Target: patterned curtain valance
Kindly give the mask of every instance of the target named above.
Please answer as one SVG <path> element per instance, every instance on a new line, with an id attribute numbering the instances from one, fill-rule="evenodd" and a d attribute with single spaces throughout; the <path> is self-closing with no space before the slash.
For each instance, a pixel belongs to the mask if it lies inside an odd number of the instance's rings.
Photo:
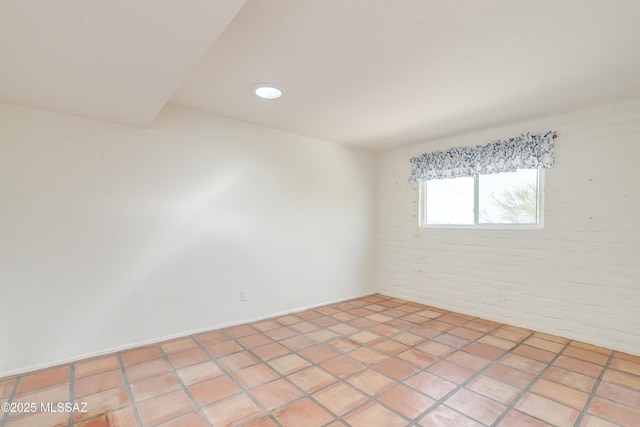
<path id="1" fill-rule="evenodd" d="M 446 150 L 422 154 L 410 159 L 412 166 L 409 181 L 413 182 L 470 176 L 477 174 L 488 174 L 514 171 L 518 169 L 533 169 L 554 167 L 554 144 L 555 132 L 550 131 L 544 134 L 532 135 L 528 133 L 502 141 L 496 141 L 483 146 L 467 147 L 457 147 Z"/>

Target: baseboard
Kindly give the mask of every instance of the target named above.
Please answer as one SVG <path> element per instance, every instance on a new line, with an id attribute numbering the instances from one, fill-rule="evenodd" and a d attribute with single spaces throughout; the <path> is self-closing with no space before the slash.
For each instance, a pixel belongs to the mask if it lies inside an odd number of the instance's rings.
<path id="1" fill-rule="evenodd" d="M 150 345 L 174 339 L 192 335 L 208 331 L 249 323 L 304 311 L 315 308 L 364 297 L 376 294 L 369 292 L 364 294 L 352 296 L 296 308 L 261 316 L 225 323 L 209 326 L 188 331 L 125 345 L 93 352 L 87 353 L 72 357 L 44 363 L 33 365 L 23 368 L 0 373 L 0 378 L 8 377 L 41 370 L 61 365 L 110 354 Z"/>

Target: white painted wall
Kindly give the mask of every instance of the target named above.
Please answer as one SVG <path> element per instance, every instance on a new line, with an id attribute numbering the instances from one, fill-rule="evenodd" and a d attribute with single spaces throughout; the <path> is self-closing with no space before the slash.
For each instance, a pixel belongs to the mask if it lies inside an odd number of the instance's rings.
<path id="1" fill-rule="evenodd" d="M 374 292 L 374 221 L 375 161 L 373 153 L 169 106 L 148 129 L 138 129 L 14 106 L 0 105 L 0 376 L 195 331 Z M 250 301 L 240 303 L 240 289 L 249 289 Z"/>
<path id="2" fill-rule="evenodd" d="M 171 106 L 147 129 L 137 129 L 52 113 L 0 104 L 0 376 L 225 324 L 374 292 L 374 154 Z M 491 129 L 415 145 L 377 155 L 377 289 L 383 293 L 640 354 L 640 99 Z M 556 129 L 556 168 L 546 171 L 545 224 L 543 231 L 424 229 L 417 228 L 417 186 L 407 182 L 410 155 L 465 144 L 474 145 L 527 132 L 541 132 Z M 238 301 L 241 288 L 250 290 L 249 302 Z M 498 301 L 498 291 L 505 291 L 506 301 Z"/>
<path id="3" fill-rule="evenodd" d="M 504 126 L 414 145 L 382 154 L 378 158 L 378 225 L 377 284 L 379 292 L 469 314 L 585 341 L 640 355 L 640 99 L 547 118 Z M 456 146 L 482 144 L 527 132 L 538 133 L 556 129 L 556 167 L 545 172 L 545 226 L 540 230 L 418 229 L 417 224 L 418 185 L 407 183 L 410 157 L 419 153 Z M 505 291 L 505 302 L 499 301 L 499 291 Z"/>

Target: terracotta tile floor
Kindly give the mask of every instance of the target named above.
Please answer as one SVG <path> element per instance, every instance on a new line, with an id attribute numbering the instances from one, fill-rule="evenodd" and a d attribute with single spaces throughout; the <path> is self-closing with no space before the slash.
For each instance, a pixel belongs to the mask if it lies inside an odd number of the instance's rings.
<path id="1" fill-rule="evenodd" d="M 23 404 L 37 403 L 36 414 L 0 413 L 0 424 L 8 427 L 41 426 L 123 427 L 128 426 L 291 426 L 295 427 L 328 426 L 512 426 L 519 427 L 552 426 L 604 427 L 609 426 L 640 426 L 640 357 L 419 304 L 380 295 L 374 295 L 262 321 L 209 332 L 0 380 L 0 403 Z M 41 412 L 39 404 L 50 402 L 86 403 L 86 412 Z"/>

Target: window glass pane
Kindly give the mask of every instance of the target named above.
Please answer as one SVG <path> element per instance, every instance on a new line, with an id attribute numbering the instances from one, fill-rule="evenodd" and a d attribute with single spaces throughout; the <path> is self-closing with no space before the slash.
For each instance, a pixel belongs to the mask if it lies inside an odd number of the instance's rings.
<path id="1" fill-rule="evenodd" d="M 461 178 L 430 180 L 426 182 L 426 223 L 436 225 L 436 224 L 445 225 L 449 224 L 456 225 L 474 225 L 474 179 L 471 177 L 463 177 Z"/>
<path id="2" fill-rule="evenodd" d="M 538 169 L 523 169 L 513 172 L 484 175 L 479 175 L 479 223 L 484 224 L 534 224 L 538 222 Z"/>

